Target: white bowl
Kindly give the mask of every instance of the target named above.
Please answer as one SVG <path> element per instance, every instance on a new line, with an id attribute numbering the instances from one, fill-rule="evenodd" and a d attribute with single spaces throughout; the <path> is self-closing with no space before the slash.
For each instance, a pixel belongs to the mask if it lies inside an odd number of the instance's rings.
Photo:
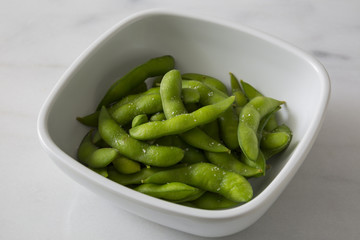
<path id="1" fill-rule="evenodd" d="M 136 14 L 122 21 L 108 31 L 92 44 L 70 67 L 55 86 L 41 109 L 38 121 L 38 132 L 42 146 L 58 166 L 73 179 L 95 193 L 109 200 L 124 209 L 147 219 L 169 227 L 196 235 L 213 237 L 229 235 L 241 231 L 259 219 L 278 197 L 298 170 L 313 144 L 321 126 L 330 94 L 330 84 L 328 76 L 322 65 L 314 58 L 289 44 L 244 26 L 192 15 L 159 10 L 152 10 Z M 151 58 L 168 54 L 175 56 L 176 68 L 183 72 L 199 72 L 219 78 L 229 87 L 229 72 L 233 72 L 238 78 L 250 83 L 268 96 L 286 101 L 286 108 L 280 111 L 280 117 L 293 131 L 293 139 L 289 148 L 271 163 L 272 167 L 264 177 L 252 181 L 254 189 L 254 197 L 250 202 L 231 209 L 214 211 L 197 209 L 171 203 L 142 194 L 111 181 L 88 169 L 76 161 L 76 150 L 82 138 L 88 129 L 76 121 L 76 117 L 88 114 L 92 112 L 112 82 L 136 66 Z"/>

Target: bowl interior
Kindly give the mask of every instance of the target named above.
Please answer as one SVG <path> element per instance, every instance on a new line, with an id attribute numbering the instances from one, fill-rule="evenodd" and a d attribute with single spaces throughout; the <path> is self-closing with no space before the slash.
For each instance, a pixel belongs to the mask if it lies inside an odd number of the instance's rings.
<path id="1" fill-rule="evenodd" d="M 92 113 L 109 86 L 118 78 L 126 73 L 134 67 L 154 57 L 169 54 L 175 57 L 177 67 L 182 73 L 189 72 L 197 72 L 220 78 L 228 87 L 230 81 L 229 72 L 234 73 L 238 78 L 250 83 L 258 89 L 265 95 L 286 101 L 286 106 L 280 111 L 279 118 L 280 122 L 285 122 L 293 131 L 293 140 L 289 148 L 275 159 L 271 161 L 272 169 L 264 178 L 258 179 L 254 182 L 255 197 L 270 184 L 290 158 L 294 151 L 307 137 L 311 136 L 319 124 L 319 119 L 323 113 L 326 91 L 324 87 L 323 74 L 315 63 L 299 51 L 270 37 L 246 28 L 218 23 L 201 19 L 195 19 L 186 16 L 165 14 L 149 14 L 141 17 L 136 17 L 114 27 L 92 45 L 70 68 L 65 74 L 50 97 L 47 112 L 46 128 L 53 143 L 69 156 L 75 159 L 77 147 L 85 133 L 88 129 L 76 121 L 76 117 Z"/>

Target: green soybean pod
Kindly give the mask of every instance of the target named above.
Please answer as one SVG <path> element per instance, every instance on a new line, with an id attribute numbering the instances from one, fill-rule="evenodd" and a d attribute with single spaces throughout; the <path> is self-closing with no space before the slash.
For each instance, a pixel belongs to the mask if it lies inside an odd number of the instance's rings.
<path id="1" fill-rule="evenodd" d="M 251 160 L 250 159 L 246 157 L 246 155 L 242 153 L 240 158 L 242 162 L 249 166 L 260 170 L 258 174 L 251 176 L 254 177 L 264 176 L 266 172 L 266 158 L 262 151 L 260 150 L 257 158 L 255 161 Z"/>
<path id="2" fill-rule="evenodd" d="M 263 149 L 279 149 L 277 148 L 282 147 L 285 145 L 289 142 L 290 136 L 288 133 L 284 132 L 269 132 L 265 134 L 264 134 L 260 144 Z"/>
<path id="3" fill-rule="evenodd" d="M 231 151 L 239 147 L 237 136 L 238 116 L 232 108 L 228 108 L 227 110 L 220 115 L 218 120 L 219 122 L 221 132 L 221 136 L 224 142 L 226 147 L 228 147 Z M 203 83 L 198 81 L 188 80 L 183 80 L 182 83 L 183 87 L 188 88 L 197 89 L 200 94 L 200 104 L 205 105 L 213 104 L 226 99 L 226 95 L 222 92 L 216 89 L 212 89 Z"/>
<path id="4" fill-rule="evenodd" d="M 201 189 L 199 189 L 199 191 L 191 195 L 190 195 L 187 197 L 177 201 L 173 201 L 173 202 L 178 203 L 190 202 L 195 200 L 202 196 L 206 191 Z"/>
<path id="5" fill-rule="evenodd" d="M 109 108 L 109 111 L 114 111 L 117 109 L 121 108 L 123 105 L 131 103 L 134 104 L 135 100 L 141 97 L 141 96 L 153 94 L 159 94 L 159 87 L 155 88 L 151 88 L 144 92 L 125 96 L 120 100 L 114 104 Z M 93 127 L 97 127 L 98 123 L 99 111 L 97 111 L 93 113 L 82 117 L 77 117 L 77 120 L 81 123 L 87 126 Z"/>
<path id="6" fill-rule="evenodd" d="M 191 200 L 195 198 L 195 199 L 201 196 L 204 192 L 203 190 L 193 187 L 183 183 L 177 182 L 170 182 L 172 183 L 160 184 L 152 184 L 150 183 L 146 184 L 142 184 L 134 188 L 134 190 L 138 191 L 145 194 L 158 198 L 179 203 L 180 202 Z"/>
<path id="7" fill-rule="evenodd" d="M 266 159 L 268 159 L 277 154 L 281 152 L 288 147 L 292 139 L 292 132 L 288 126 L 284 124 L 282 124 L 272 131 L 274 132 L 268 132 L 264 134 L 262 138 L 260 143 L 260 147 L 262 150 Z"/>
<path id="8" fill-rule="evenodd" d="M 161 121 L 166 120 L 165 114 L 163 112 L 160 112 L 156 113 L 150 117 L 150 121 Z"/>
<path id="9" fill-rule="evenodd" d="M 259 96 L 263 96 L 263 94 L 254 87 L 248 83 L 242 80 L 240 81 L 241 83 L 242 89 L 243 89 L 246 96 L 250 99 L 252 99 Z"/>
<path id="10" fill-rule="evenodd" d="M 110 107 L 108 111 L 112 118 L 119 124 L 123 126 L 132 121 L 137 115 L 146 114 L 153 114 L 162 111 L 161 98 L 159 94 L 148 94 L 140 97 L 129 103 L 116 107 L 117 106 Z"/>
<path id="11" fill-rule="evenodd" d="M 247 202 L 252 198 L 253 194 L 252 188 L 249 182 L 242 176 L 236 173 L 224 170 L 211 163 L 197 163 L 189 166 L 167 170 L 159 172 L 145 179 L 144 183 L 164 184 L 170 182 L 180 182 L 208 191 L 218 193 L 231 200 L 237 202 Z"/>
<path id="12" fill-rule="evenodd" d="M 259 147 L 258 130 L 261 119 L 268 114 L 281 105 L 283 102 L 268 97 L 258 96 L 245 105 L 242 110 L 240 114 L 238 129 L 238 140 L 240 147 L 242 151 L 249 160 L 254 161 L 258 158 L 259 151 Z"/>
<path id="13" fill-rule="evenodd" d="M 274 116 L 277 111 L 281 109 L 281 108 L 282 107 L 278 106 L 261 118 L 261 120 L 260 120 L 257 132 L 257 137 L 259 140 L 259 141 L 261 140 L 264 133 L 269 132 L 265 130 L 265 127 L 273 116 Z"/>
<path id="14" fill-rule="evenodd" d="M 230 152 L 230 150 L 218 141 L 212 138 L 207 134 L 199 128 L 194 128 L 190 130 L 180 134 L 180 136 L 185 142 L 194 147 L 205 151 L 216 152 Z"/>
<path id="15" fill-rule="evenodd" d="M 186 104 L 190 104 L 197 103 L 200 101 L 200 94 L 196 89 L 184 88 L 181 91 L 182 95 L 181 98 Z"/>
<path id="16" fill-rule="evenodd" d="M 120 173 L 112 166 L 108 168 L 108 178 L 113 181 L 125 186 L 127 185 L 142 184 L 144 180 L 145 179 L 154 174 L 157 172 L 161 171 L 163 169 L 157 168 L 144 168 L 137 172 L 132 174 L 124 174 Z"/>
<path id="17" fill-rule="evenodd" d="M 138 172 L 141 170 L 141 166 L 140 163 L 132 160 L 123 156 L 120 156 L 115 159 L 114 159 L 112 163 L 115 169 L 120 173 L 126 174 L 130 174 Z"/>
<path id="18" fill-rule="evenodd" d="M 196 80 L 206 84 L 215 88 L 221 91 L 222 92 L 227 94 L 227 89 L 223 82 L 218 79 L 215 78 L 210 76 L 197 73 L 186 73 L 181 75 L 183 79 L 192 80 Z"/>
<path id="19" fill-rule="evenodd" d="M 245 177 L 250 177 L 255 176 L 263 172 L 263 169 L 257 168 L 252 167 L 245 164 L 235 157 L 233 154 L 229 153 L 221 153 L 205 152 L 205 156 L 209 161 L 210 162 L 223 169 L 237 173 Z"/>
<path id="20" fill-rule="evenodd" d="M 146 114 L 141 114 L 136 116 L 135 116 L 132 121 L 132 127 L 135 127 L 144 123 L 148 122 L 148 118 Z"/>
<path id="21" fill-rule="evenodd" d="M 187 114 L 181 114 L 167 120 L 158 122 L 149 122 L 136 127 L 129 130 L 130 135 L 134 138 L 140 140 L 149 140 L 158 138 L 163 136 L 183 133 L 198 126 L 211 122 L 218 118 L 220 114 L 227 110 L 232 104 L 234 100 L 233 96 L 222 101 L 212 105 L 205 106 L 191 113 Z"/>
<path id="22" fill-rule="evenodd" d="M 94 145 L 100 148 L 110 148 L 112 147 L 108 145 L 101 137 L 100 133 L 96 130 L 95 132 L 95 129 L 92 137 L 92 141 Z"/>
<path id="23" fill-rule="evenodd" d="M 230 72 L 230 80 L 232 93 L 235 97 L 235 102 L 238 108 L 239 107 L 243 107 L 248 101 L 246 96 L 243 92 L 241 88 L 240 84 L 238 80 L 233 73 Z"/>
<path id="24" fill-rule="evenodd" d="M 99 132 L 94 129 L 92 134 L 92 138 L 91 140 L 95 145 L 99 143 L 101 140 L 102 142 L 102 139 L 99 133 Z"/>
<path id="25" fill-rule="evenodd" d="M 168 120 L 176 116 L 188 113 L 181 98 L 182 93 L 183 93 L 183 97 L 187 97 L 184 94 L 186 89 L 187 91 L 191 90 L 196 92 L 199 97 L 197 100 L 199 100 L 200 96 L 199 92 L 195 89 L 185 88 L 182 91 L 182 80 L 180 72 L 178 70 L 174 69 L 165 74 L 162 81 L 160 88 L 160 92 L 162 100 L 163 110 L 165 115 Z M 180 134 L 181 138 L 190 145 L 206 151 L 223 152 L 230 151 L 220 143 L 210 137 L 199 128 L 194 128 Z"/>
<path id="26" fill-rule="evenodd" d="M 243 89 L 245 94 L 250 100 L 254 98 L 259 96 L 263 96 L 263 94 L 254 87 L 248 83 L 242 80 L 241 81 L 241 85 Z M 277 120 L 275 114 L 269 118 L 266 125 L 264 127 L 267 131 L 271 131 L 275 129 L 278 125 Z"/>
<path id="27" fill-rule="evenodd" d="M 93 113 L 82 117 L 77 117 L 76 119 L 82 124 L 89 127 L 97 127 L 98 123 L 99 111 L 97 111 Z"/>
<path id="28" fill-rule="evenodd" d="M 140 65 L 129 72 L 114 83 L 109 89 L 98 105 L 97 110 L 100 110 L 102 106 L 107 106 L 112 103 L 120 99 L 125 96 L 134 88 L 143 82 L 148 78 L 162 75 L 174 68 L 175 62 L 173 56 L 164 56 L 151 59 L 145 63 Z"/>
<path id="29" fill-rule="evenodd" d="M 154 94 L 144 94 L 133 100 L 128 102 L 128 103 L 120 105 L 116 104 L 108 109 L 109 113 L 119 124 L 123 125 L 128 123 L 136 116 L 142 114 L 152 114 L 163 111 L 162 98 L 158 90 L 157 94 L 154 90 Z M 194 102 L 194 96 L 191 96 L 191 94 L 197 94 L 193 92 L 184 95 L 184 102 Z"/>
<path id="30" fill-rule="evenodd" d="M 237 135 L 237 131 L 239 120 L 238 116 L 232 107 L 231 107 L 224 111 L 220 116 L 218 120 L 219 122 L 221 138 L 222 138 L 225 144 L 229 149 L 233 150 L 239 147 L 239 145 Z"/>
<path id="31" fill-rule="evenodd" d="M 203 153 L 203 152 L 198 149 L 194 148 L 190 146 L 184 148 L 185 155 L 181 162 L 188 164 L 192 164 L 202 162 L 207 162 L 207 160 Z"/>
<path id="32" fill-rule="evenodd" d="M 117 102 L 114 105 L 114 107 L 119 106 L 126 104 L 130 102 L 132 102 L 136 99 L 142 96 L 152 94 L 159 94 L 160 90 L 159 87 L 155 87 L 157 88 L 151 88 L 144 92 L 133 94 L 127 95 L 122 98 Z"/>
<path id="33" fill-rule="evenodd" d="M 90 130 L 85 136 L 79 146 L 77 153 L 78 160 L 83 163 L 92 168 L 101 168 L 105 167 L 109 164 L 117 157 L 118 157 L 118 153 L 116 149 L 112 148 L 99 148 L 93 144 L 92 140 L 92 136 L 93 130 Z"/>
<path id="34" fill-rule="evenodd" d="M 202 151 L 198 149 L 191 146 L 185 142 L 177 135 L 169 135 L 171 136 L 166 136 L 158 139 L 154 142 L 157 144 L 165 146 L 175 146 L 180 148 L 184 150 L 184 156 L 181 162 L 191 164 L 201 162 L 206 162 L 207 160 L 204 155 Z"/>
<path id="35" fill-rule="evenodd" d="M 177 163 L 182 159 L 184 155 L 184 151 L 182 149 L 175 147 L 158 146 L 150 145 L 144 142 L 139 141 L 133 138 L 126 133 L 111 117 L 104 106 L 101 110 L 99 118 L 99 131 L 101 136 L 107 144 L 119 151 L 119 153 L 133 160 L 143 163 L 147 165 L 161 167 L 166 167 L 171 166 Z M 145 125 L 143 124 L 137 127 Z"/>
<path id="36" fill-rule="evenodd" d="M 204 106 L 206 105 L 210 105 L 218 102 L 228 97 L 228 96 L 224 94 L 224 93 L 217 89 L 213 89 L 203 83 L 199 81 L 191 80 L 183 80 L 182 83 L 182 87 L 184 88 L 188 88 L 195 89 L 199 92 L 200 96 L 200 104 Z"/>
<path id="37" fill-rule="evenodd" d="M 160 87 L 160 93 L 162 101 L 163 111 L 167 119 L 170 119 L 176 116 L 187 113 L 182 100 L 182 82 L 181 75 L 179 71 L 174 69 L 166 73 L 163 78 Z"/>
<path id="38" fill-rule="evenodd" d="M 243 163 L 238 159 L 231 153 L 223 153 L 205 152 L 205 155 L 208 160 L 212 163 L 226 170 L 235 172 L 243 176 L 248 177 L 254 176 L 257 175 L 263 171 L 260 169 L 251 167 Z M 215 139 L 219 139 L 219 132 L 217 124 L 217 122 L 215 121 L 207 125 L 203 126 L 204 131 L 209 133 L 209 135 Z"/>
<path id="39" fill-rule="evenodd" d="M 108 108 L 110 114 L 119 124 L 124 125 L 131 122 L 132 119 L 138 115 L 143 114 L 153 114 L 162 111 L 161 97 L 159 91 L 159 87 L 155 88 L 152 88 L 147 91 L 143 93 L 132 95 L 127 96 L 122 99 Z M 77 120 L 83 124 L 87 126 L 93 127 L 97 127 L 98 123 L 99 111 L 93 113 L 83 117 L 78 117 Z M 183 92 L 184 93 L 183 98 L 184 103 L 188 104 L 192 104 L 199 101 L 200 96 L 198 92 L 192 89 L 184 89 Z"/>
<path id="40" fill-rule="evenodd" d="M 202 209 L 211 210 L 215 210 L 226 209 L 234 207 L 239 205 L 239 203 L 234 201 L 232 201 L 219 194 L 210 192 L 205 192 L 202 196 L 193 201 L 190 202 L 190 206 Z"/>

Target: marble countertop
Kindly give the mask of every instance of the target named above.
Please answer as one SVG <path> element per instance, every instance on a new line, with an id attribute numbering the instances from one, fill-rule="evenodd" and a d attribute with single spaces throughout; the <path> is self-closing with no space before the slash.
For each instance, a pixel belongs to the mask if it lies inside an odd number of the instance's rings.
<path id="1" fill-rule="evenodd" d="M 292 43 L 317 57 L 324 65 L 331 77 L 332 91 L 326 118 L 317 140 L 304 163 L 292 181 L 280 197 L 261 219 L 242 232 L 222 239 L 357 239 L 360 235 L 360 129 L 358 125 L 360 121 L 360 2 L 356 0 L 338 1 L 334 0 L 302 1 L 276 0 L 272 1 L 258 0 L 231 0 L 223 1 L 201 0 L 196 1 L 186 0 L 177 1 L 154 0 L 104 0 L 100 1 L 70 0 L 57 1 L 45 0 L 22 1 L 18 0 L 3 0 L 0 9 L 0 133 L 0 239 L 159 239 L 203 239 L 158 225 L 116 208 L 73 181 L 57 168 L 40 146 L 36 127 L 37 117 L 43 102 L 62 74 L 82 51 L 101 34 L 120 20 L 139 11 L 152 8 L 171 8 L 188 11 L 234 22 L 252 27 Z"/>

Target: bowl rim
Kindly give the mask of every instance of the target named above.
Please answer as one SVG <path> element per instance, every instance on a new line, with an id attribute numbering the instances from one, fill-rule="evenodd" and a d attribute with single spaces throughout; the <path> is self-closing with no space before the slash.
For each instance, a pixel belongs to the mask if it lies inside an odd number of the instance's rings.
<path id="1" fill-rule="evenodd" d="M 86 179 L 90 179 L 91 183 L 99 185 L 116 194 L 122 197 L 160 212 L 170 212 L 190 217 L 212 219 L 212 220 L 228 218 L 233 218 L 240 215 L 246 214 L 258 208 L 262 204 L 265 199 L 269 199 L 282 183 L 287 183 L 281 187 L 284 189 L 301 165 L 312 146 L 317 136 L 325 116 L 325 112 L 330 98 L 330 80 L 327 72 L 322 64 L 310 54 L 287 42 L 269 34 L 241 24 L 219 19 L 215 19 L 209 16 L 202 15 L 175 10 L 157 8 L 137 12 L 123 19 L 106 31 L 91 44 L 83 52 L 70 66 L 63 74 L 49 94 L 40 110 L 38 117 L 37 126 L 38 137 L 43 148 L 54 161 L 59 166 L 58 160 L 65 164 L 68 169 Z M 50 135 L 48 129 L 48 125 L 49 111 L 57 98 L 59 93 L 79 67 L 94 51 L 97 48 L 106 43 L 106 40 L 133 23 L 153 16 L 164 16 L 181 18 L 185 18 L 196 21 L 201 21 L 243 32 L 279 47 L 303 59 L 307 62 L 318 72 L 320 85 L 319 100 L 318 109 L 302 139 L 298 143 L 289 157 L 288 161 L 270 183 L 255 197 L 248 202 L 233 208 L 221 210 L 208 210 L 192 208 L 173 203 L 142 194 L 105 178 L 85 167 L 64 152 L 55 144 Z"/>

